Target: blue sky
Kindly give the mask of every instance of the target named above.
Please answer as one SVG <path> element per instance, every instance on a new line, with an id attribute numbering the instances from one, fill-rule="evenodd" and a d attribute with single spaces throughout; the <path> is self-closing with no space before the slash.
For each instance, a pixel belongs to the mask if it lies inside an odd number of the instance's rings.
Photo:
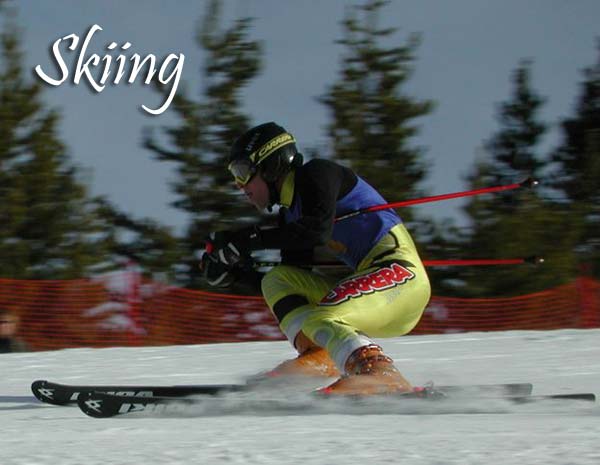
<path id="1" fill-rule="evenodd" d="M 412 144 L 424 148 L 431 172 L 425 184 L 430 195 L 466 189 L 464 178 L 484 141 L 498 128 L 495 118 L 497 105 L 510 96 L 510 75 L 521 59 L 533 59 L 533 88 L 548 100 L 540 116 L 552 126 L 540 149 L 542 154 L 557 143 L 559 119 L 572 115 L 582 76 L 580 70 L 596 61 L 596 37 L 600 37 L 600 2 L 596 0 L 397 0 L 386 7 L 380 25 L 398 27 L 397 42 L 404 43 L 411 32 L 421 32 L 423 41 L 417 52 L 414 75 L 404 90 L 415 98 L 436 100 L 435 112 L 419 120 L 421 131 Z M 108 86 L 99 94 L 83 84 L 64 83 L 57 87 L 45 85 L 45 101 L 62 111 L 61 135 L 72 159 L 84 172 L 94 194 L 104 195 L 122 209 L 139 217 L 151 217 L 180 232 L 187 216 L 168 205 L 175 199 L 168 184 L 174 180 L 173 166 L 156 160 L 140 144 L 143 127 L 173 126 L 177 121 L 170 109 L 155 117 L 140 109 L 142 104 L 156 108 L 163 102 L 139 77 L 135 83 Z M 263 73 L 244 90 L 244 105 L 256 124 L 274 119 L 296 135 L 302 150 L 325 142 L 326 108 L 316 101 L 336 78 L 343 48 L 334 41 L 341 38 L 340 22 L 348 5 L 357 3 L 339 0 L 224 0 L 224 26 L 239 17 L 255 17 L 251 38 L 262 41 L 265 53 Z M 126 54 L 154 55 L 160 59 L 171 53 L 186 55 L 180 85 L 199 98 L 203 87 L 201 72 L 203 56 L 194 39 L 198 22 L 204 16 L 206 1 L 194 0 L 163 1 L 159 0 L 105 1 L 77 0 L 23 0 L 17 3 L 19 24 L 23 30 L 25 58 L 33 79 L 40 79 L 32 70 L 38 64 L 49 74 L 58 75 L 51 52 L 54 40 L 75 33 L 83 40 L 93 23 L 104 28 L 95 34 L 87 52 L 105 56 L 108 43 L 132 43 Z M 419 207 L 425 215 L 460 218 L 460 200 Z"/>

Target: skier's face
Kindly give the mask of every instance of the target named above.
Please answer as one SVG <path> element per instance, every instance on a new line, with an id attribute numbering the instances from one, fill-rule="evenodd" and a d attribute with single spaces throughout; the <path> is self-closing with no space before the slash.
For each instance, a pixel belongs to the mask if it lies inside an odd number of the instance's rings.
<path id="1" fill-rule="evenodd" d="M 256 173 L 248 183 L 240 187 L 244 192 L 249 201 L 259 210 L 263 210 L 267 208 L 269 204 L 269 189 L 266 183 L 261 177 L 260 173 Z"/>

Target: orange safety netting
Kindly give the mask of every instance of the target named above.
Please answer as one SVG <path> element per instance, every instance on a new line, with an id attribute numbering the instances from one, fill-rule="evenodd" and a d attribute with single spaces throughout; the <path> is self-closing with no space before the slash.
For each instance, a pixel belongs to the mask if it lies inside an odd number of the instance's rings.
<path id="1" fill-rule="evenodd" d="M 235 296 L 183 289 L 148 281 L 141 282 L 133 288 L 129 284 L 119 287 L 104 279 L 61 281 L 31 281 L 0 279 L 0 308 L 9 310 L 19 316 L 18 336 L 32 350 L 47 350 L 74 347 L 104 347 L 113 346 L 189 344 L 283 339 L 275 320 L 263 300 L 257 297 Z M 510 298 L 468 299 L 434 297 L 413 334 L 530 329 L 537 330 L 600 327 L 600 283 L 588 278 L 579 278 L 572 283 L 542 292 Z"/>

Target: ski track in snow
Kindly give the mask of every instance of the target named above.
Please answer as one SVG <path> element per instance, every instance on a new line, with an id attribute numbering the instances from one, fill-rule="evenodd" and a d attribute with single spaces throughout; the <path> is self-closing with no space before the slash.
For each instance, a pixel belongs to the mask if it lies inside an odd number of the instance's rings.
<path id="1" fill-rule="evenodd" d="M 229 400 L 221 415 L 208 408 L 194 410 L 194 416 L 158 418 L 136 417 L 97 420 L 87 417 L 75 407 L 44 406 L 33 399 L 29 386 L 35 378 L 78 384 L 185 384 L 238 382 L 295 354 L 285 342 L 258 342 L 254 343 L 133 348 L 87 349 L 0 355 L 0 419 L 0 465 L 189 464 L 329 464 L 359 463 L 380 464 L 493 464 L 596 465 L 600 463 L 600 407 L 596 404 L 537 404 L 521 406 L 498 405 L 503 414 L 480 413 L 396 414 L 383 408 L 369 412 L 353 407 L 344 414 L 296 410 L 256 409 L 235 410 L 238 399 Z M 563 330 L 542 332 L 524 331 L 418 336 L 379 340 L 406 376 L 416 384 L 474 384 L 532 382 L 535 394 L 590 392 L 600 394 L 600 330 Z M 307 400 L 298 398 L 298 406 Z"/>

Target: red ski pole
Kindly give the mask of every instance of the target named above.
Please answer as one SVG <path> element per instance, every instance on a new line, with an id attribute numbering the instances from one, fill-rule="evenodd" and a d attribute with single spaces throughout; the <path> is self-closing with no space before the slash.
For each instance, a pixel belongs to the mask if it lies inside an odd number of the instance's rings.
<path id="1" fill-rule="evenodd" d="M 545 260 L 541 257 L 532 256 L 534 257 L 506 259 L 456 259 L 434 260 L 423 260 L 423 265 L 433 267 L 440 266 L 483 266 L 506 265 L 513 265 L 529 263 L 530 264 L 541 264 Z"/>
<path id="2" fill-rule="evenodd" d="M 519 183 L 483 188 L 453 193 L 444 194 L 413 199 L 368 207 L 345 214 L 335 218 L 334 222 L 336 222 L 362 214 L 372 212 L 383 210 L 403 207 L 425 203 L 429 203 L 434 202 L 451 199 L 478 195 L 518 189 L 524 187 L 535 187 L 540 183 L 532 178 L 529 178 Z"/>
<path id="3" fill-rule="evenodd" d="M 535 256 L 524 258 L 498 259 L 451 259 L 429 260 L 423 260 L 423 265 L 430 267 L 457 266 L 489 266 L 506 265 L 529 264 L 540 264 L 544 262 L 543 258 Z M 299 263 L 290 263 L 292 266 L 307 267 L 317 266 L 322 267 L 328 267 L 335 268 L 348 266 L 340 262 L 333 261 L 331 262 Z M 277 261 L 262 261 L 255 264 L 260 267 L 272 267 L 282 264 Z"/>
<path id="4" fill-rule="evenodd" d="M 538 181 L 530 177 L 519 183 L 496 186 L 438 195 L 406 200 L 368 207 L 348 213 L 334 219 L 335 223 L 361 214 L 389 209 L 404 207 L 418 204 L 434 202 L 451 199 L 512 190 L 526 187 L 530 188 L 539 185 Z M 478 266 L 511 265 L 528 263 L 535 264 L 543 263 L 544 259 L 540 257 L 529 257 L 527 258 L 503 259 L 455 259 L 433 260 L 423 260 L 424 265 L 433 267 L 438 266 Z M 323 262 L 320 263 L 294 264 L 298 266 L 342 267 L 346 265 L 338 262 Z M 271 262 L 263 261 L 254 263 L 260 267 L 270 267 L 279 265 L 281 262 Z M 207 250 L 209 254 L 212 250 L 212 245 L 208 243 Z"/>

